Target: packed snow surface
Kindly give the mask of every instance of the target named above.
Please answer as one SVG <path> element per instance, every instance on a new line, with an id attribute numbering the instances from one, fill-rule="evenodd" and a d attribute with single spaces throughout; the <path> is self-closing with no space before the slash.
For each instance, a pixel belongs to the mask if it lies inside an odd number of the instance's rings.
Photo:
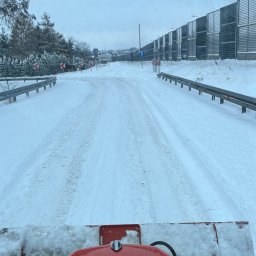
<path id="1" fill-rule="evenodd" d="M 186 90 L 157 78 L 149 62 L 144 64 L 143 70 L 139 63 L 113 63 L 91 70 L 57 75 L 57 85 L 38 94 L 19 98 L 16 104 L 0 104 L 0 163 L 0 227 L 23 227 L 27 225 L 47 226 L 70 225 L 131 223 L 153 223 L 249 220 L 254 243 L 256 241 L 256 171 L 256 115 L 253 110 L 241 115 L 240 107 L 231 103 L 220 105 L 218 101 L 212 101 L 209 95 L 198 96 L 198 92 Z M 164 72 L 194 80 L 199 77 L 201 82 L 256 97 L 255 72 L 255 62 L 239 62 L 235 61 L 213 62 L 203 62 L 191 62 L 169 63 L 162 66 Z"/>

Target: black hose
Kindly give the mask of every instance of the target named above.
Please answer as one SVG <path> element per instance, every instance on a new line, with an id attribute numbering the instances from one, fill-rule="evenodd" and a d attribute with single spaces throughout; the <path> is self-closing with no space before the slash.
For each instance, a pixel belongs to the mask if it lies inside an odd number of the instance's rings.
<path id="1" fill-rule="evenodd" d="M 175 251 L 168 243 L 161 241 L 156 241 L 150 244 L 152 246 L 159 245 L 163 245 L 168 248 L 171 252 L 173 256 L 177 256 L 176 252 Z"/>

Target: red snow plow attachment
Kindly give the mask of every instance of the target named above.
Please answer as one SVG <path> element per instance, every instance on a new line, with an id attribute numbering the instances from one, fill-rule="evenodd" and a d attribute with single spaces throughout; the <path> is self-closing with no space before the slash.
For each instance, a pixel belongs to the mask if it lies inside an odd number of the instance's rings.
<path id="1" fill-rule="evenodd" d="M 68 255 L 77 256 L 165 256 L 169 255 L 174 256 L 253 256 L 254 251 L 251 237 L 248 222 L 209 222 L 205 223 L 156 224 L 128 225 L 90 226 L 78 226 L 40 227 L 31 226 L 24 228 L 4 229 L 0 230 L 0 255 L 18 255 L 22 256 L 45 255 L 66 256 Z"/>

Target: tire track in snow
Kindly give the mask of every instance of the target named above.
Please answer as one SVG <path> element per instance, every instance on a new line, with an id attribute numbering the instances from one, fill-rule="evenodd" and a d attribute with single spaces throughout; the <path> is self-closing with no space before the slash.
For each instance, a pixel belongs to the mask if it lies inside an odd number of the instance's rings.
<path id="1" fill-rule="evenodd" d="M 131 127 L 130 108 L 131 102 L 128 96 L 134 92 L 130 92 L 128 88 L 126 90 L 127 82 L 119 78 L 110 78 L 105 80 L 102 86 L 107 88 L 107 93 L 103 103 L 104 112 L 98 124 L 94 143 L 87 155 L 90 160 L 85 167 L 90 175 L 90 183 L 86 184 L 86 176 L 80 183 L 86 185 L 79 191 L 86 195 L 91 195 L 84 197 L 84 206 L 81 207 L 81 213 L 74 212 L 70 222 L 82 213 L 84 214 L 81 218 L 83 223 L 97 224 L 104 223 L 125 223 L 132 222 L 143 219 L 148 222 L 152 221 L 152 216 L 145 216 L 145 209 L 151 209 L 148 203 L 145 199 L 148 194 L 142 181 L 139 177 L 144 176 L 142 168 L 135 149 L 134 131 Z M 81 202 L 81 198 L 77 196 L 74 208 L 78 207 L 79 202 Z M 96 162 L 92 172 L 88 169 L 92 166 L 92 162 Z"/>
<path id="2" fill-rule="evenodd" d="M 95 130 L 99 119 L 102 112 L 102 104 L 105 93 L 105 89 L 100 96 L 95 94 L 93 99 L 85 103 L 84 109 L 80 109 L 84 111 L 79 117 L 82 121 L 83 125 L 76 130 L 76 137 L 78 134 L 81 136 L 81 140 L 77 149 L 68 167 L 67 168 L 69 171 L 68 175 L 66 179 L 66 183 L 64 192 L 64 196 L 62 196 L 66 199 L 62 201 L 57 211 L 61 215 L 57 215 L 56 219 L 58 222 L 65 223 L 66 217 L 70 209 L 74 195 L 77 191 L 77 185 L 80 178 L 84 171 L 84 165 L 86 161 L 86 153 L 90 150 L 92 143 L 94 134 L 93 133 Z M 91 112 L 93 114 L 93 118 L 87 119 Z M 91 106 L 88 109 L 87 105 Z"/>
<path id="3" fill-rule="evenodd" d="M 84 166 L 85 174 L 80 181 L 77 195 L 68 220 L 70 222 L 76 221 L 76 219 L 80 219 L 81 223 L 86 224 L 98 224 L 104 218 L 109 224 L 112 215 L 114 217 L 115 212 L 113 211 L 115 202 L 117 177 L 116 172 L 116 163 L 113 156 L 110 151 L 114 149 L 111 143 L 113 135 L 110 122 L 113 118 L 110 110 L 109 112 L 109 102 L 108 97 L 110 94 L 113 98 L 115 93 L 108 85 L 108 81 L 102 82 L 102 79 L 96 79 L 95 82 L 99 83 L 106 93 L 102 99 L 101 109 L 99 110 L 101 113 L 94 131 L 94 137 L 90 148 L 86 153 L 85 158 L 87 159 Z M 102 199 L 111 194 L 106 200 Z"/>
<path id="4" fill-rule="evenodd" d="M 156 101 L 155 97 L 144 91 L 144 96 L 146 101 L 150 101 L 151 105 L 157 110 L 159 119 L 161 119 L 161 123 L 166 122 L 166 127 L 161 129 L 166 130 L 167 125 L 170 128 L 173 134 L 180 142 L 183 146 L 183 152 L 186 152 L 187 156 L 190 155 L 190 158 L 189 162 L 195 166 L 194 169 L 194 174 L 198 177 L 205 177 L 201 180 L 207 181 L 208 187 L 205 191 L 211 192 L 212 197 L 209 204 L 205 200 L 204 205 L 210 205 L 206 208 L 210 209 L 214 206 L 213 199 L 216 204 L 221 203 L 222 207 L 222 210 L 226 209 L 227 213 L 223 216 L 233 215 L 234 220 L 240 217 L 237 217 L 242 215 L 238 207 L 232 199 L 226 192 L 220 184 L 209 168 L 209 163 L 213 168 L 217 168 L 213 161 L 206 156 L 203 151 L 198 148 L 195 144 L 191 142 L 182 127 L 178 126 L 177 122 L 174 121 L 170 114 L 162 104 L 158 101 Z M 206 195 L 206 193 L 199 192 L 195 184 L 194 188 L 198 195 Z M 188 177 L 192 175 L 188 172 L 186 172 Z M 216 218 L 215 213 L 211 218 Z M 194 184 L 195 180 L 192 178 L 191 180 Z M 205 161 L 207 158 L 207 166 Z M 210 197 L 208 194 L 208 200 Z M 190 141 L 190 143 L 186 142 Z"/>
<path id="5" fill-rule="evenodd" d="M 171 198 L 172 204 L 166 202 L 166 206 L 169 206 L 169 210 L 172 214 L 169 216 L 166 214 L 167 221 L 173 218 L 172 221 L 186 221 L 191 220 L 191 210 L 193 210 L 195 218 L 198 218 L 199 215 L 201 219 L 207 219 L 207 213 L 201 213 L 202 202 L 200 199 L 199 195 L 195 194 L 194 187 L 191 186 L 191 182 L 184 176 L 185 171 L 182 169 L 182 165 L 178 162 L 177 158 L 173 153 L 172 147 L 170 147 L 170 143 L 163 136 L 163 131 L 159 130 L 159 124 L 156 119 L 151 109 L 141 95 L 139 91 L 137 91 L 136 95 L 138 103 L 140 101 L 140 108 L 143 109 L 144 117 L 144 121 L 150 133 L 150 138 L 154 145 L 155 150 L 157 153 L 156 158 L 158 158 L 159 164 L 159 173 L 153 172 L 153 174 L 157 180 L 160 176 L 164 177 L 165 182 L 168 184 L 166 193 L 171 192 Z M 160 221 L 163 221 L 163 214 L 158 214 Z M 174 205 L 176 209 L 172 209 Z M 162 189 L 161 185 L 158 187 Z M 160 207 L 154 206 L 157 208 L 162 208 Z M 157 205 L 157 202 L 154 203 Z"/>
<path id="6" fill-rule="evenodd" d="M 14 192 L 9 195 L 10 201 L 18 202 L 15 209 L 19 209 L 19 217 L 15 216 L 17 212 L 8 212 L 5 223 L 14 218 L 18 225 L 35 223 L 45 225 L 49 223 L 63 223 L 70 206 L 77 182 L 81 176 L 84 150 L 90 145 L 91 133 L 93 132 L 97 118 L 92 118 L 87 121 L 87 118 L 92 110 L 90 106 L 93 101 L 96 107 L 96 114 L 98 109 L 102 108 L 94 102 L 100 98 L 96 88 L 94 94 L 90 94 L 81 104 L 70 112 L 57 126 L 55 130 L 51 135 L 47 137 L 43 144 L 39 146 L 38 150 L 28 157 L 17 169 L 26 171 L 27 176 L 21 177 L 16 183 L 24 184 L 24 179 L 27 179 L 28 185 L 24 191 L 18 184 Z M 80 139 L 78 136 L 80 135 L 85 135 Z M 9 225 L 15 225 L 15 222 Z M 39 213 L 37 209 L 41 209 Z M 47 204 L 47 207 L 42 207 Z"/>
<path id="7" fill-rule="evenodd" d="M 136 172 L 135 179 L 137 180 L 137 184 L 141 184 L 143 188 L 142 190 L 137 188 L 133 191 L 136 193 L 143 193 L 141 196 L 141 200 L 139 200 L 134 208 L 137 212 L 138 217 L 138 222 L 142 224 L 142 217 L 144 217 L 144 223 L 149 222 L 156 222 L 157 218 L 155 208 L 153 201 L 153 196 L 149 180 L 147 173 L 148 171 L 142 160 L 143 158 L 142 154 L 140 150 L 141 141 L 138 135 L 138 129 L 136 128 L 136 124 L 139 120 L 135 120 L 134 115 L 133 116 L 135 107 L 134 108 L 131 106 L 135 106 L 134 98 L 134 91 L 131 92 L 131 88 L 127 89 L 128 85 L 130 88 L 130 84 L 124 82 L 122 88 L 125 93 L 125 99 L 124 97 L 126 107 L 128 111 L 127 113 L 128 125 L 127 129 L 128 129 L 130 136 L 132 151 L 131 149 L 132 164 L 136 166 Z M 143 208 L 145 213 L 146 212 L 150 215 L 145 217 L 145 215 L 140 213 L 141 208 Z M 136 195 L 134 195 L 134 198 L 139 197 Z M 136 108 L 137 111 L 141 108 Z M 145 219 L 148 217 L 148 220 Z M 143 207 L 142 205 L 143 202 Z"/>

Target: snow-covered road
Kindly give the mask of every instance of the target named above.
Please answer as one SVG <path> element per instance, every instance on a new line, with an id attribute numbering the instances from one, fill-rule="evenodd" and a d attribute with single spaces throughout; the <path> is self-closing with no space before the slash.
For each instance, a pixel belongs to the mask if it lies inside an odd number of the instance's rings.
<path id="1" fill-rule="evenodd" d="M 211 101 L 209 96 L 200 96 L 157 79 L 147 65 L 142 71 L 138 65 L 120 64 L 116 63 L 97 70 L 71 74 L 59 75 L 56 87 L 31 98 L 21 100 L 14 104 L 0 107 L 0 140 L 1 174 L 0 193 L 0 226 L 11 227 L 19 227 L 31 224 L 46 226 L 66 223 L 74 225 L 89 224 L 175 222 L 249 220 L 254 238 L 256 231 L 256 207 L 254 202 L 256 194 L 256 177 L 255 170 L 256 162 L 255 113 L 240 114 L 240 108 L 234 105 L 228 104 L 221 106 Z"/>

